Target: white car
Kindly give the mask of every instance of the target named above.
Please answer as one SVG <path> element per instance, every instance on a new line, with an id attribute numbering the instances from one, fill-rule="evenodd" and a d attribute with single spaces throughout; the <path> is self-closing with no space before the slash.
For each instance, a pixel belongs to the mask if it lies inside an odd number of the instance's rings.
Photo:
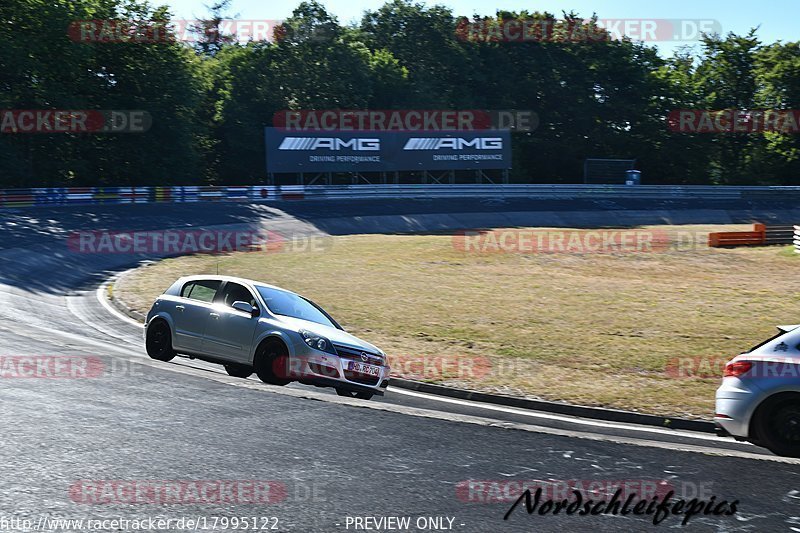
<path id="1" fill-rule="evenodd" d="M 723 380 L 716 394 L 715 423 L 720 434 L 732 436 L 738 440 L 745 440 L 764 447 L 779 455 L 800 457 L 800 325 L 778 326 L 779 333 L 745 353 L 739 355 L 726 364 Z"/>
<path id="2" fill-rule="evenodd" d="M 229 375 L 247 378 L 254 372 L 264 382 L 276 385 L 285 385 L 294 381 L 320 386 L 334 387 L 339 395 L 367 399 L 376 394 L 381 395 L 388 386 L 390 369 L 383 351 L 348 333 L 327 313 L 312 301 L 292 292 L 270 285 L 250 280 L 221 276 L 194 276 L 180 278 L 156 300 L 146 317 L 144 337 L 147 351 L 152 359 L 168 361 L 180 354 L 224 365 Z"/>

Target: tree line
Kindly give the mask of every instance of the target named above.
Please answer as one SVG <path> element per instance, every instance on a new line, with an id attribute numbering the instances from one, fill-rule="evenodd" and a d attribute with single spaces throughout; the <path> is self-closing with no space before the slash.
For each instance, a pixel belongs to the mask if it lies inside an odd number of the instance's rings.
<path id="1" fill-rule="evenodd" d="M 358 24 L 343 25 L 316 2 L 302 2 L 280 28 L 273 42 L 240 42 L 216 30 L 230 1 L 221 1 L 199 25 L 203 39 L 191 45 L 178 40 L 153 43 L 84 43 L 68 37 L 77 20 L 124 20 L 140 26 L 169 25 L 168 7 L 153 7 L 142 0 L 5 0 L 0 6 L 0 110 L 72 109 L 147 110 L 153 123 L 145 133 L 15 133 L 0 129 L 0 187 L 187 184 L 248 184 L 266 181 L 263 127 L 272 125 L 274 113 L 287 109 L 519 109 L 536 111 L 540 122 L 534 132 L 512 133 L 513 159 L 512 182 L 581 182 L 585 158 L 635 158 L 647 184 L 800 184 L 800 145 L 797 134 L 775 131 L 748 133 L 684 133 L 669 127 L 669 114 L 679 109 L 744 110 L 800 108 L 800 43 L 762 43 L 754 30 L 744 35 L 703 35 L 699 52 L 680 50 L 671 57 L 660 57 L 655 46 L 625 39 L 596 39 L 589 42 L 549 39 L 526 42 L 503 42 L 493 39 L 463 38 L 464 22 L 543 21 L 554 27 L 583 27 L 596 36 L 595 19 L 585 21 L 575 13 L 497 12 L 495 17 L 467 21 L 444 6 L 424 6 L 409 0 L 391 0 L 375 11 L 366 11 Z"/>

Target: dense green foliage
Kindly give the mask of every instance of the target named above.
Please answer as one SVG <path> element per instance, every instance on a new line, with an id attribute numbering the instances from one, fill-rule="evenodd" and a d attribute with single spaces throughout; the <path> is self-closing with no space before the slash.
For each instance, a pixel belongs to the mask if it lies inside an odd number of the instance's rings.
<path id="1" fill-rule="evenodd" d="M 66 36 L 70 23 L 77 20 L 118 19 L 162 23 L 170 18 L 166 8 L 155 8 L 140 0 L 4 0 L 0 5 L 0 109 L 144 109 L 153 116 L 153 127 L 145 134 L 0 134 L 0 187 L 58 186 L 62 185 L 243 184 L 265 181 L 263 127 L 271 125 L 274 112 L 284 109 L 530 109 L 538 112 L 540 125 L 533 133 L 513 133 L 514 182 L 580 182 L 584 158 L 636 158 L 647 183 L 800 184 L 800 143 L 797 136 L 777 133 L 692 134 L 671 132 L 665 120 L 672 109 L 800 109 L 800 43 L 761 44 L 756 35 L 705 36 L 698 58 L 683 52 L 663 59 L 654 47 L 627 40 L 596 42 L 477 42 L 458 38 L 459 17 L 442 6 L 426 7 L 407 0 L 393 0 L 365 15 L 359 25 L 343 26 L 317 2 L 302 2 L 282 27 L 279 41 L 239 44 L 218 36 L 192 46 L 184 43 L 75 43 Z M 575 14 L 497 12 L 497 20 L 531 17 L 583 24 Z M 222 1 L 203 25 L 214 26 L 227 2 Z"/>

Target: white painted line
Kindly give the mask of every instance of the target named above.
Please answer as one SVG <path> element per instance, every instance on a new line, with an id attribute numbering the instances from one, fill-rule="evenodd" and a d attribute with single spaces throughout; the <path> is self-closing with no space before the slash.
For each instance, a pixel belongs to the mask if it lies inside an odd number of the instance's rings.
<path id="1" fill-rule="evenodd" d="M 84 325 L 97 331 L 104 335 L 118 340 L 127 344 L 131 344 L 131 339 L 121 336 L 115 331 L 114 331 L 103 326 L 106 322 L 99 324 L 97 320 L 86 317 L 85 313 L 78 308 L 74 302 L 82 297 L 67 296 L 65 300 L 67 308 L 73 316 L 83 323 Z"/>
<path id="2" fill-rule="evenodd" d="M 136 326 L 143 328 L 144 325 L 119 311 L 109 302 L 104 293 L 107 291 L 107 285 L 114 280 L 109 280 L 99 286 L 96 292 L 96 296 L 101 305 L 110 313 L 120 319 Z"/>
<path id="3" fill-rule="evenodd" d="M 683 437 L 700 440 L 728 443 L 732 440 L 713 435 L 662 428 L 601 421 L 577 417 L 573 417 L 517 408 L 472 401 L 450 398 L 403 389 L 396 387 L 391 387 L 390 392 L 422 398 L 427 400 L 453 404 L 476 408 L 544 419 L 555 420 L 576 424 L 595 427 L 610 428 Z"/>
<path id="4" fill-rule="evenodd" d="M 94 339 L 86 336 L 63 331 L 35 324 L 28 324 L 27 329 L 36 329 L 48 333 L 52 336 L 59 336 L 69 340 L 77 344 L 87 344 L 108 350 L 114 351 L 129 356 L 133 356 L 147 363 L 147 360 L 143 358 L 141 353 L 137 353 L 133 349 L 127 348 L 122 348 L 108 342 Z M 17 335 L 22 336 L 41 341 L 41 337 L 37 337 L 33 335 L 28 335 L 23 331 L 16 329 L 0 327 Z M 74 345 L 69 347 L 74 349 Z"/>

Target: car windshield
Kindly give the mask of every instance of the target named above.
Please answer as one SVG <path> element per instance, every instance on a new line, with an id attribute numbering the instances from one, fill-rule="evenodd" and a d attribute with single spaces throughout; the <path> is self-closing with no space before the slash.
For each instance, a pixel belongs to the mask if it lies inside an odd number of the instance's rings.
<path id="1" fill-rule="evenodd" d="M 324 313 L 313 304 L 300 296 L 290 292 L 268 287 L 258 286 L 257 289 L 270 311 L 275 314 L 305 320 L 332 327 L 338 326 Z"/>

